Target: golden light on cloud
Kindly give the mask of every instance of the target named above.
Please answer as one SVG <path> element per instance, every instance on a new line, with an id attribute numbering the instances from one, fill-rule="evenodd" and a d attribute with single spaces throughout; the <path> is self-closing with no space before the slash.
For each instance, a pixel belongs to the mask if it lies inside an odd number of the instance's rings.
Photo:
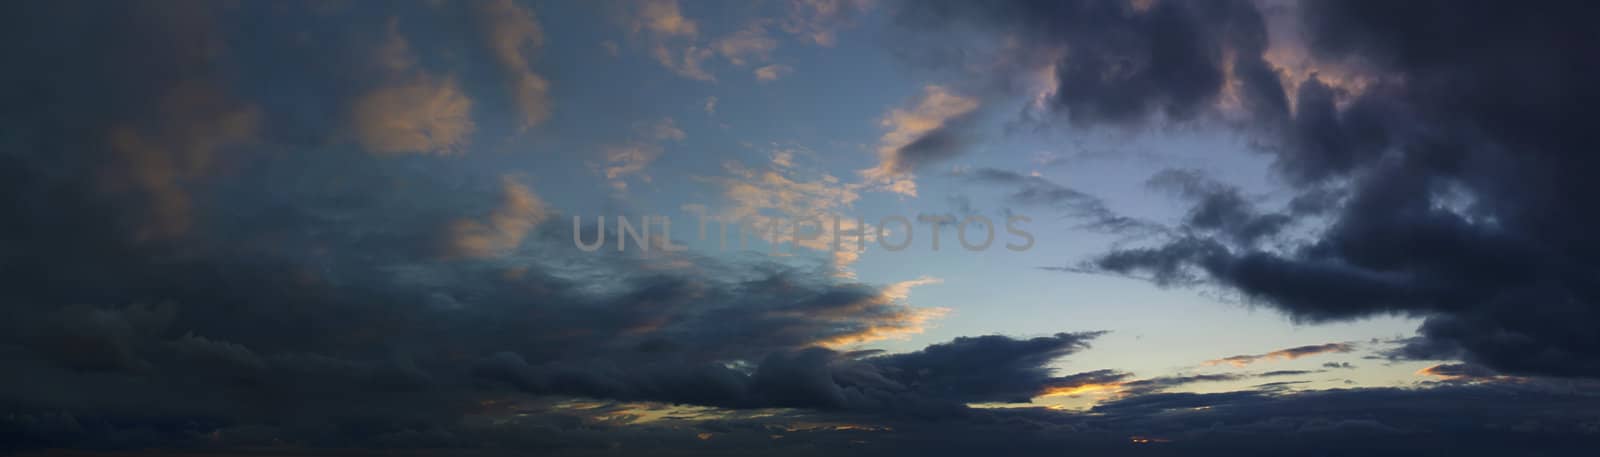
<path id="1" fill-rule="evenodd" d="M 949 308 L 924 308 L 922 309 L 909 309 L 886 316 L 868 319 L 865 323 L 867 327 L 853 332 L 828 338 L 814 342 L 819 346 L 833 349 L 882 340 L 905 338 L 925 332 L 927 323 L 949 314 Z"/>
<path id="2" fill-rule="evenodd" d="M 539 404 L 511 403 L 498 412 L 541 410 L 557 411 L 582 418 L 588 422 L 615 425 L 636 425 L 671 422 L 694 422 L 717 421 L 773 417 L 789 410 L 779 408 L 727 409 L 718 407 L 650 402 L 623 402 L 574 399 L 565 399 L 553 403 Z"/>
<path id="3" fill-rule="evenodd" d="M 1446 373 L 1441 369 L 1447 365 L 1441 364 L 1421 368 L 1413 373 L 1417 376 L 1427 376 L 1444 378 L 1449 379 L 1453 379 L 1461 377 L 1461 375 L 1456 373 Z"/>
<path id="4" fill-rule="evenodd" d="M 606 147 L 604 153 L 607 163 L 604 169 L 604 174 L 607 179 L 612 181 L 613 186 L 625 191 L 628 185 L 620 179 L 629 176 L 639 174 L 644 171 L 645 167 L 660 155 L 661 149 L 655 145 L 633 144 Z M 644 179 L 648 181 L 648 176 Z"/>
<path id="5" fill-rule="evenodd" d="M 1057 386 L 1050 387 L 1037 396 L 1041 397 L 1076 396 L 1087 394 L 1107 393 L 1106 394 L 1116 393 L 1122 385 L 1121 383 L 1089 383 L 1080 385 Z"/>
<path id="6" fill-rule="evenodd" d="M 390 19 L 387 38 L 370 58 L 381 74 L 378 79 L 388 81 L 358 96 L 349 104 L 348 121 L 357 142 L 370 153 L 385 155 L 414 153 L 449 154 L 461 152 L 475 128 L 471 117 L 472 101 L 460 88 L 454 79 L 435 77 L 420 69 L 408 41 L 399 33 L 398 20 Z"/>
<path id="7" fill-rule="evenodd" d="M 906 162 L 900 153 L 902 149 L 928 134 L 946 125 L 951 119 L 966 115 L 977 109 L 980 103 L 978 99 L 957 94 L 945 87 L 937 85 L 925 86 L 923 92 L 913 107 L 893 109 L 880 121 L 880 125 L 889 131 L 882 136 L 877 152 L 880 162 L 878 166 L 862 171 L 863 176 L 873 183 L 893 192 L 909 196 L 916 196 L 915 182 L 910 175 L 912 164 Z"/>
<path id="8" fill-rule="evenodd" d="M 682 141 L 687 137 L 686 133 L 677 127 L 673 118 L 668 117 L 652 123 L 634 125 L 636 140 L 623 144 L 603 147 L 604 165 L 598 165 L 610 185 L 619 192 L 626 192 L 629 186 L 628 179 L 636 179 L 650 183 L 651 177 L 644 170 L 664 152 L 663 142 L 672 141 Z"/>
<path id="9" fill-rule="evenodd" d="M 1528 382 L 1530 378 L 1508 375 L 1503 375 L 1483 367 L 1464 363 L 1447 363 L 1432 365 L 1418 370 L 1413 374 L 1420 376 L 1440 378 L 1441 381 L 1460 382 L 1502 382 L 1519 383 Z"/>
<path id="10" fill-rule="evenodd" d="M 1279 75 L 1291 112 L 1295 111 L 1299 86 L 1313 76 L 1335 91 L 1335 106 L 1341 109 L 1379 80 L 1378 76 L 1366 71 L 1355 62 L 1339 62 L 1321 61 L 1315 58 L 1308 47 L 1305 32 L 1300 21 L 1302 3 L 1290 0 L 1256 0 L 1265 13 L 1264 19 L 1268 34 L 1268 46 L 1261 56 Z"/>
<path id="11" fill-rule="evenodd" d="M 848 267 L 861 257 L 857 247 L 876 240 L 874 230 L 862 230 L 867 225 L 843 212 L 860 198 L 860 184 L 846 183 L 827 173 L 808 174 L 797 163 L 797 158 L 806 155 L 806 151 L 774 146 L 768 168 L 759 169 L 732 162 L 724 164 L 729 177 L 701 179 L 721 185 L 724 197 L 732 204 L 717 214 L 705 214 L 706 208 L 696 208 L 696 212 L 728 222 L 738 222 L 754 228 L 752 235 L 763 241 L 775 245 L 790 242 L 799 247 L 829 253 L 835 277 L 854 277 Z M 805 220 L 807 233 L 816 233 L 815 237 L 794 239 L 794 227 L 786 225 Z"/>
<path id="12" fill-rule="evenodd" d="M 527 187 L 511 176 L 502 177 L 502 204 L 483 221 L 468 219 L 457 220 L 450 225 L 449 252 L 450 256 L 469 257 L 487 257 L 505 253 L 519 246 L 527 232 L 537 226 L 549 217 L 549 212 L 545 203 Z"/>
<path id="13" fill-rule="evenodd" d="M 942 281 L 936 278 L 925 277 L 912 280 L 899 282 L 883 287 L 877 295 L 855 304 L 834 310 L 824 316 L 810 315 L 814 318 L 834 319 L 848 325 L 857 326 L 855 330 L 816 341 L 815 345 L 830 348 L 837 348 L 881 340 L 907 337 L 924 332 L 931 321 L 943 317 L 949 313 L 948 308 L 915 308 L 903 302 L 908 298 L 911 289 L 920 285 L 935 284 Z M 869 308 L 888 308 L 889 312 L 864 313 Z"/>
<path id="14" fill-rule="evenodd" d="M 631 18 L 631 32 L 636 36 L 643 33 L 647 41 L 651 57 L 664 67 L 685 78 L 703 81 L 715 81 L 716 77 L 704 68 L 705 63 L 716 55 L 716 49 L 712 46 L 702 46 L 695 44 L 700 29 L 696 22 L 684 16 L 677 0 L 649 0 L 640 4 Z"/>

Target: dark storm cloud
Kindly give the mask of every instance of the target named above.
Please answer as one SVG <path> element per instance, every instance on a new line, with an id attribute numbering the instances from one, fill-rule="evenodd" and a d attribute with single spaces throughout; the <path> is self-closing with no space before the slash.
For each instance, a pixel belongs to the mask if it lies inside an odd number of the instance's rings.
<path id="1" fill-rule="evenodd" d="M 1198 170 L 1165 170 L 1151 177 L 1148 183 L 1150 187 L 1172 191 L 1195 203 L 1183 221 L 1182 227 L 1194 232 L 1222 234 L 1238 245 L 1250 246 L 1283 230 L 1293 220 L 1289 215 L 1262 211 L 1236 187 L 1211 179 Z"/>
<path id="2" fill-rule="evenodd" d="M 1499 455 L 1523 452 L 1580 453 L 1600 440 L 1594 434 L 1596 397 L 1571 395 L 1507 385 L 1412 389 L 1390 388 L 1292 392 L 1259 392 L 1204 394 L 1156 394 L 1107 403 L 1090 414 L 1041 410 L 998 410 L 978 412 L 971 420 L 958 423 L 899 421 L 879 424 L 892 426 L 894 432 L 835 431 L 830 438 L 808 437 L 807 442 L 831 443 L 823 447 L 829 455 L 971 455 L 998 450 L 1017 455 L 1053 455 L 1064 449 L 1093 454 L 1120 455 L 1125 454 L 1191 456 L 1292 453 L 1347 455 Z M 749 453 L 785 455 L 791 436 L 747 448 Z M 832 447 L 833 439 L 848 437 L 858 440 L 853 447 Z M 732 434 L 724 445 L 737 447 L 743 444 Z M 1483 409 L 1460 407 L 1464 404 L 1485 404 Z"/>
<path id="3" fill-rule="evenodd" d="M 1249 211 L 1225 192 L 1199 199 L 1185 229 L 1169 243 L 1115 251 L 1096 261 L 1099 271 L 1145 275 L 1166 284 L 1218 283 L 1303 321 L 1343 320 L 1384 313 L 1427 318 L 1415 353 L 1452 354 L 1506 373 L 1600 377 L 1600 340 L 1586 323 L 1600 319 L 1600 282 L 1594 281 L 1599 163 L 1587 153 L 1600 69 L 1591 57 L 1600 50 L 1590 19 L 1597 7 L 1587 2 L 1551 1 L 1529 5 L 1412 1 L 1395 8 L 1360 2 L 1280 3 L 1272 13 L 1306 33 L 1269 43 L 1262 14 L 1250 2 L 1200 5 L 1155 1 L 1146 11 L 1137 2 L 909 2 L 902 4 L 902 22 L 917 27 L 960 24 L 1014 35 L 1027 50 L 1064 49 L 1064 57 L 1051 65 L 1061 84 L 1051 102 L 1072 125 L 1129 124 L 1159 115 L 1168 120 L 1198 119 L 1217 106 L 1227 84 L 1249 120 L 1241 125 L 1299 195 L 1286 211 Z M 1286 246 L 1256 247 L 1252 242 L 1277 232 L 1289 219 L 1310 218 L 1325 229 L 1304 235 Z M 1290 52 L 1302 49 L 1309 64 L 1299 68 L 1275 67 L 1263 57 L 1268 44 L 1282 44 Z"/>
<path id="4" fill-rule="evenodd" d="M 1597 440 L 1589 430 L 1595 422 L 1593 396 L 1568 394 L 1539 388 L 1510 385 L 1445 386 L 1422 389 L 1387 388 L 1330 390 L 1278 393 L 1272 391 L 1205 394 L 1173 393 L 1137 397 L 1096 406 L 1095 411 L 1108 415 L 1107 423 L 1169 440 L 1177 455 L 1207 455 L 1271 449 L 1305 449 L 1312 452 L 1353 452 L 1398 455 L 1424 450 L 1461 455 L 1491 455 L 1516 449 L 1576 449 Z M 1461 410 L 1459 401 L 1485 406 L 1484 410 Z M 1541 416 L 1540 410 L 1550 411 L 1550 416 Z"/>
<path id="5" fill-rule="evenodd" d="M 496 424 L 472 424 L 454 436 L 420 434 L 392 437 L 388 451 L 417 455 L 520 455 L 534 449 L 542 455 L 646 454 L 651 455 L 739 455 L 958 456 L 1000 451 L 1013 455 L 1053 455 L 1065 449 L 1086 453 L 1191 456 L 1288 453 L 1322 455 L 1505 455 L 1543 452 L 1579 455 L 1596 444 L 1595 397 L 1558 394 L 1516 386 L 1457 385 L 1423 389 L 1378 388 L 1301 392 L 1267 392 L 1207 394 L 1164 394 L 1114 402 L 1089 414 L 1031 408 L 974 411 L 967 421 L 936 421 L 864 418 L 846 415 L 782 412 L 700 421 L 674 418 L 648 423 L 630 423 L 609 418 L 627 410 L 616 405 L 596 405 L 579 411 L 535 406 L 528 415 Z M 271 450 L 282 455 L 374 455 L 357 451 L 281 448 Z M 469 449 L 425 449 L 458 442 Z M 260 449 L 236 455 L 262 455 Z"/>
<path id="6" fill-rule="evenodd" d="M 1258 111 L 1277 114 L 1287 112 L 1287 103 L 1275 74 L 1261 57 L 1268 41 L 1260 15 L 1249 2 L 1221 2 L 1202 6 L 1183 2 L 1151 2 L 1143 11 L 1133 2 L 1074 2 L 1018 1 L 973 3 L 952 1 L 904 2 L 897 13 L 898 22 L 920 30 L 947 30 L 967 25 L 1001 31 L 1018 40 L 1027 51 L 1041 55 L 1062 51 L 1067 57 L 1049 64 L 1060 89 L 1047 100 L 1050 108 L 1076 124 L 1125 124 L 1143 121 L 1156 114 L 1169 119 L 1191 119 L 1205 113 L 1223 93 L 1229 71 L 1245 83 L 1240 95 L 1244 104 Z"/>
<path id="7" fill-rule="evenodd" d="M 1104 454 L 1219 455 L 1293 453 L 1383 455 L 1500 455 L 1542 451 L 1579 454 L 1596 444 L 1596 398 L 1511 385 L 1445 385 L 1423 389 L 1382 388 L 1297 392 L 1284 391 L 1210 394 L 1159 394 L 1112 402 L 1090 414 L 1041 409 L 977 410 L 961 421 L 871 417 L 792 411 L 730 416 L 709 420 L 674 417 L 644 424 L 615 419 L 638 411 L 619 404 L 599 404 L 577 409 L 533 405 L 521 416 L 497 423 L 467 423 L 451 433 L 396 434 L 386 438 L 386 451 L 416 455 L 519 455 L 535 449 L 542 455 L 591 455 L 611 453 L 666 455 L 967 455 L 1000 449 L 1018 455 L 1048 455 L 1064 449 Z M 72 433 L 59 417 L 10 418 L 8 423 Z M 231 429 L 212 438 L 242 445 L 271 443 L 257 440 L 262 430 Z M 373 455 L 361 452 L 276 446 L 272 450 L 283 455 Z M 100 455 L 164 455 L 148 453 L 96 453 Z M 58 451 L 36 455 L 77 455 Z M 225 451 L 212 451 L 207 455 L 232 455 Z M 259 449 L 237 455 L 262 455 Z"/>
<path id="8" fill-rule="evenodd" d="M 949 398 L 964 402 L 1027 402 L 1050 386 L 1083 382 L 1086 378 L 1057 378 L 1048 366 L 1050 362 L 1086 348 L 1089 341 L 1104 332 L 1066 333 L 1020 340 L 996 335 L 957 338 L 949 342 L 931 345 L 919 351 L 878 357 L 866 360 L 888 372 L 884 375 L 902 385 L 910 386 L 927 396 Z"/>

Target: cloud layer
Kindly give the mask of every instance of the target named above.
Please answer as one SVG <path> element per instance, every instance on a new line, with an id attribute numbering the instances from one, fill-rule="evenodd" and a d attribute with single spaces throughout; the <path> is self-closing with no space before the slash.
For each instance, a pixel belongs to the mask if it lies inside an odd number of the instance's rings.
<path id="1" fill-rule="evenodd" d="M 1149 277 L 1165 284 L 1216 283 L 1306 322 L 1340 320 L 1380 314 L 1419 315 L 1432 358 L 1462 357 L 1511 373 L 1600 377 L 1600 340 L 1585 326 L 1600 310 L 1591 274 L 1595 251 L 1592 188 L 1598 164 L 1584 152 L 1597 71 L 1587 57 L 1600 49 L 1586 20 L 1592 5 L 1557 1 L 1535 7 L 1415 1 L 1393 10 L 1362 3 L 1225 3 L 1201 6 L 1184 2 L 907 2 L 900 11 L 901 23 L 930 30 L 962 24 L 1013 36 L 1031 55 L 1058 56 L 1043 63 L 1056 83 L 1042 92 L 1040 121 L 1080 128 L 1187 123 L 1232 124 L 1254 139 L 1298 198 L 1284 209 L 1259 209 L 1232 190 L 1173 174 L 1159 179 L 1197 202 L 1189 217 L 1165 243 L 1118 250 L 1095 260 L 1090 269 Z M 1307 224 L 1309 235 L 1283 233 L 1292 224 Z"/>

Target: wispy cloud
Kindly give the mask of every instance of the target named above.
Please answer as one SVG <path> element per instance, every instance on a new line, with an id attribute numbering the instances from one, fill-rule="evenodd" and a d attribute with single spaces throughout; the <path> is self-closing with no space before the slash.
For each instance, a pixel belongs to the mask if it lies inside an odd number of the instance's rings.
<path id="1" fill-rule="evenodd" d="M 894 108 L 880 120 L 880 125 L 888 131 L 881 138 L 877 151 L 879 163 L 876 167 L 862 171 L 863 176 L 870 182 L 902 195 L 915 196 L 917 191 L 912 172 L 921 165 L 950 157 L 964 146 L 963 132 L 957 131 L 961 122 L 980 107 L 979 99 L 960 95 L 943 86 L 929 84 L 909 108 Z"/>
<path id="2" fill-rule="evenodd" d="M 1210 366 L 1226 364 L 1236 367 L 1242 367 L 1259 362 L 1278 360 L 1292 360 L 1315 355 L 1335 353 L 1347 353 L 1354 350 L 1355 346 L 1350 343 L 1328 343 L 1326 344 L 1300 346 L 1273 351 L 1261 354 L 1247 355 L 1239 355 L 1206 361 L 1203 365 Z"/>
<path id="3" fill-rule="evenodd" d="M 448 230 L 447 255 L 454 257 L 468 257 L 479 258 L 506 254 L 520 246 L 527 233 L 546 220 L 551 212 L 545 202 L 514 176 L 504 176 L 501 183 L 501 204 L 482 220 L 469 218 L 453 221 Z"/>

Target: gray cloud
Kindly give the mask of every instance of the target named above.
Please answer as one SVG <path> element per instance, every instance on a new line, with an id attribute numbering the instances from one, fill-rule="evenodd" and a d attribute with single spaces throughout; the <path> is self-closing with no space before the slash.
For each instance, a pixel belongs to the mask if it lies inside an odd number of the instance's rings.
<path id="1" fill-rule="evenodd" d="M 1360 3 L 1279 4 L 1265 11 L 1246 1 L 1201 7 L 1183 2 L 1155 2 L 1146 9 L 1129 2 L 1011 2 L 916 2 L 903 4 L 901 23 L 934 31 L 964 25 L 1015 36 L 1025 49 L 1066 51 L 1048 66 L 1061 84 L 1049 104 L 1060 117 L 1044 119 L 1076 126 L 1147 125 L 1154 119 L 1182 122 L 1212 118 L 1237 120 L 1299 196 L 1286 212 L 1248 211 L 1244 201 L 1214 191 L 1199 199 L 1185 227 L 1164 244 L 1118 249 L 1093 262 L 1092 269 L 1121 274 L 1142 274 L 1168 285 L 1217 284 L 1307 322 L 1352 319 L 1380 313 L 1426 317 L 1419 330 L 1431 354 L 1451 353 L 1507 373 L 1592 377 L 1600 375 L 1600 343 L 1582 323 L 1595 320 L 1600 295 L 1590 278 L 1596 251 L 1593 192 L 1600 164 L 1584 152 L 1593 115 L 1584 100 L 1596 98 L 1597 68 L 1583 64 L 1600 46 L 1588 31 L 1592 5 L 1553 1 L 1535 6 L 1414 2 L 1393 10 Z M 1284 246 L 1263 247 L 1252 244 L 1309 215 L 1323 226 Z M 1301 38 L 1268 34 L 1267 12 L 1305 33 Z M 1269 60 L 1268 48 L 1275 45 L 1302 61 Z"/>
<path id="2" fill-rule="evenodd" d="M 959 170 L 953 173 L 954 177 L 964 178 L 972 182 L 999 187 L 1007 190 L 1006 198 L 1012 203 L 1058 209 L 1070 217 L 1084 221 L 1084 227 L 1132 236 L 1148 235 L 1165 230 L 1158 224 L 1121 215 L 1110 209 L 1100 198 L 1038 176 L 1026 175 L 1012 171 L 993 168 L 979 168 L 970 170 Z"/>

